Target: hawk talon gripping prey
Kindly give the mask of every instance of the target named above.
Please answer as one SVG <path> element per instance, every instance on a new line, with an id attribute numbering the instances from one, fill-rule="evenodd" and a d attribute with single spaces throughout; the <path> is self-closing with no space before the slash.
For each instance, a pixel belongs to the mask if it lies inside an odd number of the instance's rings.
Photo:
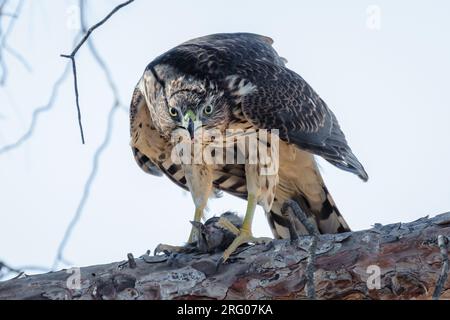
<path id="1" fill-rule="evenodd" d="M 351 151 L 335 116 L 318 94 L 296 73 L 285 66 L 286 60 L 278 55 L 272 46 L 273 41 L 267 37 L 246 33 L 216 34 L 191 40 L 172 49 L 158 57 L 148 65 L 134 92 L 130 109 L 131 131 L 131 145 L 136 161 L 145 172 L 158 176 L 165 175 L 179 186 L 190 191 L 195 205 L 194 224 L 188 242 L 197 241 L 198 234 L 195 224 L 201 220 L 208 200 L 218 189 L 247 200 L 247 208 L 244 219 L 237 236 L 224 252 L 224 261 L 242 243 L 260 241 L 251 235 L 251 226 L 257 204 L 262 205 L 275 238 L 290 238 L 294 228 L 297 234 L 309 233 L 299 219 L 288 221 L 282 211 L 283 204 L 288 200 L 295 201 L 301 209 L 316 226 L 320 233 L 336 233 L 350 230 L 337 208 L 323 181 L 314 157 L 318 155 L 339 168 L 356 174 L 365 182 L 369 178 L 361 164 Z M 233 142 L 230 149 L 226 139 L 227 150 L 232 149 L 246 161 L 218 162 L 178 162 L 173 156 L 173 151 L 180 140 L 173 137 L 186 136 L 189 144 L 200 145 L 200 151 L 191 151 L 191 157 L 219 141 L 202 136 L 202 131 L 213 131 L 223 138 L 231 132 L 235 136 L 245 136 L 247 132 L 257 132 L 258 148 L 262 145 L 270 151 L 277 140 L 277 170 L 268 174 L 262 171 L 267 165 L 260 156 L 252 163 L 248 143 L 241 144 Z M 258 134 L 265 130 L 270 133 L 264 139 Z M 237 233 L 231 225 L 230 231 Z M 179 156 L 187 155 L 180 151 Z"/>

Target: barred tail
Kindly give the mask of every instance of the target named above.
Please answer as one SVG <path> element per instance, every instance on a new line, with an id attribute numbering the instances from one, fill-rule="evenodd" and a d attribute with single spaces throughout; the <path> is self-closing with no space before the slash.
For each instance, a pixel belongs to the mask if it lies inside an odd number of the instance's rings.
<path id="1" fill-rule="evenodd" d="M 267 215 L 268 220 L 275 238 L 282 239 L 287 239 L 292 238 L 296 235 L 305 235 L 310 234 L 311 227 L 308 228 L 305 224 L 309 224 L 313 228 L 320 234 L 330 234 L 348 232 L 350 228 L 340 213 L 326 187 L 322 186 L 323 196 L 323 200 L 319 206 L 314 206 L 304 195 L 300 194 L 279 204 L 273 206 L 271 211 Z M 289 200 L 295 202 L 303 213 L 307 221 L 303 221 L 294 211 L 294 207 L 289 210 L 285 210 L 284 204 L 288 203 Z"/>

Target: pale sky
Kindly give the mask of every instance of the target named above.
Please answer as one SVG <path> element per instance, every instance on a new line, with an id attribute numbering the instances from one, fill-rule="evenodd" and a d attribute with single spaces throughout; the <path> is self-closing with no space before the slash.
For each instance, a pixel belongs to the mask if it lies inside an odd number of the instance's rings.
<path id="1" fill-rule="evenodd" d="M 92 38 L 111 71 L 124 104 L 128 105 L 134 87 L 145 67 L 153 58 L 176 45 L 194 37 L 219 32 L 254 32 L 272 37 L 279 54 L 289 60 L 288 67 L 300 74 L 319 94 L 336 114 L 354 152 L 364 165 L 371 178 L 364 184 L 355 176 L 321 161 L 324 178 L 341 212 L 354 230 L 368 228 L 375 223 L 407 222 L 426 216 L 450 211 L 450 124 L 450 45 L 448 40 L 450 28 L 449 1 L 400 1 L 236 1 L 152 1 L 136 0 L 94 33 Z M 0 156 L 0 259 L 14 266 L 37 265 L 50 267 L 65 229 L 75 212 L 92 166 L 93 154 L 104 138 L 108 113 L 113 101 L 105 79 L 86 46 L 80 50 L 77 59 L 81 104 L 87 145 L 81 145 L 76 117 L 72 77 L 65 81 L 51 111 L 40 115 L 33 137 L 20 147 Z M 167 179 L 145 175 L 135 163 L 129 145 L 129 123 L 127 110 L 118 110 L 113 119 L 114 128 L 110 143 L 99 158 L 99 169 L 81 218 L 66 247 L 65 257 L 75 265 L 80 266 L 123 260 L 129 251 L 138 256 L 160 243 L 181 244 L 187 240 L 194 209 L 190 196 Z M 28 0 L 7 43 L 25 57 L 33 70 L 29 73 L 13 56 L 5 54 L 9 71 L 6 86 L 0 88 L 0 148 L 18 139 L 29 127 L 33 110 L 46 103 L 54 83 L 68 62 L 58 55 L 70 52 L 77 31 L 72 22 L 76 1 Z M 228 195 L 210 202 L 210 216 L 229 210 L 244 214 L 246 202 Z M 88 0 L 90 26 L 102 18 L 120 1 Z M 259 209 L 254 222 L 254 235 L 271 236 L 263 211 Z M 18 0 L 12 0 L 8 6 L 12 10 Z M 2 18 L 4 30 L 9 19 Z"/>

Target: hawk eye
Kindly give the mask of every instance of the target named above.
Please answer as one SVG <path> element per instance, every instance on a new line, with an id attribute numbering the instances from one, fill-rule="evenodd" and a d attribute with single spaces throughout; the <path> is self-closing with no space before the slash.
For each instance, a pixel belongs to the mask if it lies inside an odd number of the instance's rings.
<path id="1" fill-rule="evenodd" d="M 210 115 L 212 113 L 213 109 L 212 105 L 208 105 L 204 108 L 204 112 L 206 115 Z"/>
<path id="2" fill-rule="evenodd" d="M 170 116 L 175 117 L 179 114 L 178 113 L 177 109 L 173 107 L 169 107 L 169 112 Z"/>

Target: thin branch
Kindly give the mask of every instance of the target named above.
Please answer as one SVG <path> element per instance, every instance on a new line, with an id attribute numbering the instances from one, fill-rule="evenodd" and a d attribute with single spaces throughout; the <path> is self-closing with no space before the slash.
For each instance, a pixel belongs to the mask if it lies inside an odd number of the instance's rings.
<path id="1" fill-rule="evenodd" d="M 0 21 L 0 69 L 2 73 L 1 72 L 0 79 L 0 85 L 3 85 L 4 81 L 4 80 L 6 77 L 7 72 L 6 65 L 4 61 L 3 54 L 2 45 L 4 37 L 3 34 L 3 30 L 1 20 Z M 3 14 L 3 11 L 8 1 L 9 0 L 4 0 L 0 5 L 0 18 Z"/>
<path id="2" fill-rule="evenodd" d="M 75 48 L 72 52 L 69 57 L 75 57 L 75 56 L 78 51 L 87 40 L 93 31 L 104 24 L 106 22 L 118 11 L 122 8 L 134 2 L 134 0 L 129 0 L 115 7 L 107 16 L 87 30 L 86 34 L 85 35 L 80 42 Z"/>
<path id="3" fill-rule="evenodd" d="M 8 4 L 8 0 L 3 0 L 0 5 L 0 17 L 3 16 L 14 18 L 17 18 L 17 16 L 13 13 L 4 12 L 4 7 L 5 9 L 7 2 Z"/>
<path id="4" fill-rule="evenodd" d="M 2 74 L 0 78 L 0 85 L 3 86 L 6 82 L 7 77 L 8 75 L 8 71 L 3 52 L 7 52 L 15 58 L 25 67 L 27 71 L 31 71 L 31 67 L 24 57 L 18 52 L 12 48 L 8 45 L 7 41 L 15 26 L 17 19 L 15 18 L 10 20 L 10 22 L 6 30 L 1 38 L 0 45 L 0 65 L 2 69 Z M 24 1 L 20 0 L 15 10 L 14 15 L 15 17 L 19 17 L 22 10 Z M 4 1 L 0 8 L 0 16 L 3 9 L 7 2 L 8 1 Z M 0 25 L 0 27 L 0 37 L 2 34 Z"/>
<path id="5" fill-rule="evenodd" d="M 85 144 L 84 132 L 82 124 L 81 113 L 79 101 L 79 94 L 78 87 L 77 74 L 76 63 L 75 58 L 67 56 L 71 59 L 72 69 L 74 81 L 74 89 L 76 102 L 77 112 L 78 123 L 80 131 L 82 144 Z"/>
<path id="6" fill-rule="evenodd" d="M 51 94 L 48 101 L 45 105 L 38 108 L 33 111 L 32 116 L 31 123 L 26 132 L 14 142 L 10 144 L 0 147 L 0 156 L 3 154 L 8 152 L 19 147 L 28 140 L 33 134 L 35 129 L 38 122 L 39 116 L 44 113 L 49 112 L 54 107 L 56 99 L 58 95 L 60 88 L 65 81 L 69 73 L 69 65 L 67 65 L 63 72 L 53 85 Z M 77 43 L 80 36 L 78 34 L 75 38 L 74 43 Z"/>
<path id="7" fill-rule="evenodd" d="M 29 266 L 13 267 L 9 265 L 2 261 L 0 261 L 0 280 L 6 277 L 11 274 L 17 274 L 16 278 L 21 276 L 25 274 L 24 270 L 31 272 L 35 272 L 40 273 L 45 272 L 49 272 L 48 268 L 37 266 Z M 6 270 L 6 273 L 1 273 Z"/>
<path id="8" fill-rule="evenodd" d="M 117 86 L 109 69 L 106 63 L 97 50 L 94 43 L 91 39 L 88 39 L 87 43 L 92 55 L 97 62 L 104 73 L 105 77 L 112 92 L 114 96 L 114 100 L 119 104 L 122 104 L 118 91 Z M 86 0 L 79 0 L 80 12 L 80 24 L 82 32 L 84 33 L 88 32 L 86 18 Z"/>
<path id="9" fill-rule="evenodd" d="M 448 238 L 442 235 L 439 235 L 437 240 L 438 242 L 438 247 L 439 247 L 442 260 L 442 267 L 433 295 L 433 300 L 439 300 L 448 277 L 449 267 L 448 249 L 447 246 L 448 242 Z"/>
<path id="10" fill-rule="evenodd" d="M 74 229 L 78 222 L 81 217 L 90 194 L 91 188 L 96 177 L 98 171 L 98 167 L 101 156 L 109 144 L 111 136 L 113 124 L 114 115 L 119 106 L 116 104 L 114 104 L 109 113 L 106 134 L 103 141 L 100 146 L 96 151 L 94 155 L 91 172 L 85 184 L 84 190 L 80 201 L 76 211 L 65 232 L 62 240 L 58 248 L 57 252 L 52 268 L 54 271 L 58 266 L 59 264 L 64 258 L 63 254 L 66 246 Z"/>
<path id="11" fill-rule="evenodd" d="M 40 115 L 49 111 L 54 107 L 55 101 L 59 92 L 60 88 L 64 82 L 67 77 L 69 69 L 67 66 L 61 75 L 54 84 L 53 88 L 48 101 L 45 105 L 38 108 L 33 111 L 32 116 L 31 123 L 26 132 L 19 138 L 14 142 L 10 144 L 0 147 L 0 155 L 10 151 L 10 150 L 18 148 L 32 136 L 36 127 Z"/>
<path id="12" fill-rule="evenodd" d="M 16 268 L 12 267 L 1 261 L 0 262 L 0 273 L 3 270 L 7 270 L 5 271 L 15 273 L 17 274 L 22 272 L 22 271 Z"/>
<path id="13" fill-rule="evenodd" d="M 73 74 L 74 80 L 74 84 L 76 103 L 77 110 L 78 116 L 78 121 L 80 130 L 81 138 L 83 144 L 85 143 L 84 134 L 82 123 L 81 110 L 79 102 L 78 84 L 77 79 L 76 62 L 75 57 L 78 51 L 89 38 L 92 32 L 96 29 L 101 26 L 111 18 L 117 11 L 135 1 L 133 0 L 129 0 L 115 7 L 107 16 L 87 30 L 84 36 L 79 43 L 73 50 L 70 55 L 61 55 L 62 57 L 70 59 L 72 63 Z"/>
<path id="14" fill-rule="evenodd" d="M 18 17 L 15 13 L 1 12 L 0 11 L 0 16 L 3 16 L 8 17 L 14 19 L 18 18 Z"/>
<path id="15" fill-rule="evenodd" d="M 64 262 L 64 250 L 74 229 L 83 213 L 85 205 L 89 197 L 91 187 L 97 174 L 99 158 L 108 144 L 113 130 L 113 122 L 111 117 L 116 110 L 122 106 L 121 100 L 117 88 L 117 86 L 114 81 L 111 73 L 107 65 L 97 50 L 91 38 L 86 38 L 88 46 L 94 58 L 102 70 L 107 80 L 109 86 L 113 95 L 114 100 L 112 109 L 110 111 L 107 128 L 104 140 L 95 153 L 91 172 L 86 182 L 81 200 L 80 201 L 77 209 L 72 219 L 65 232 L 62 240 L 59 246 L 56 257 L 54 261 L 52 269 L 56 269 L 60 262 Z M 85 13 L 86 13 L 86 6 L 84 0 L 79 0 L 80 10 L 80 21 L 82 32 L 86 32 L 87 28 Z"/>
<path id="16" fill-rule="evenodd" d="M 102 154 L 109 144 L 113 129 L 113 118 L 115 111 L 119 108 L 125 109 L 121 101 L 117 88 L 110 71 L 107 65 L 97 50 L 89 35 L 98 27 L 105 23 L 116 11 L 134 1 L 128 1 L 118 6 L 106 17 L 88 30 L 86 26 L 85 15 L 85 4 L 83 0 L 80 0 L 80 16 L 82 31 L 85 35 L 75 48 L 71 55 L 67 56 L 71 61 L 72 70 L 74 77 L 75 94 L 78 112 L 80 129 L 82 136 L 83 144 L 84 142 L 84 136 L 81 121 L 81 114 L 79 106 L 79 97 L 76 65 L 75 56 L 77 52 L 86 41 L 91 53 L 103 72 L 106 78 L 114 98 L 114 103 L 109 113 L 106 133 L 103 142 L 96 151 L 94 155 L 92 169 L 90 174 L 85 184 L 84 190 L 75 214 L 67 228 L 58 249 L 53 265 L 53 270 L 61 263 L 70 265 L 72 263 L 64 259 L 64 250 L 73 231 L 82 214 L 86 203 L 89 197 L 91 188 L 97 174 L 99 161 Z M 0 155 L 18 147 L 31 137 L 34 131 L 39 115 L 50 110 L 53 106 L 60 87 L 69 73 L 69 64 L 54 85 L 52 93 L 48 102 L 46 105 L 37 109 L 33 112 L 31 125 L 25 134 L 13 143 L 0 148 Z"/>
<path id="17" fill-rule="evenodd" d="M 32 72 L 32 68 L 31 66 L 24 56 L 23 56 L 15 49 L 9 46 L 9 44 L 5 43 L 4 46 L 4 50 L 12 56 L 23 65 L 23 66 L 27 71 L 28 72 Z"/>

